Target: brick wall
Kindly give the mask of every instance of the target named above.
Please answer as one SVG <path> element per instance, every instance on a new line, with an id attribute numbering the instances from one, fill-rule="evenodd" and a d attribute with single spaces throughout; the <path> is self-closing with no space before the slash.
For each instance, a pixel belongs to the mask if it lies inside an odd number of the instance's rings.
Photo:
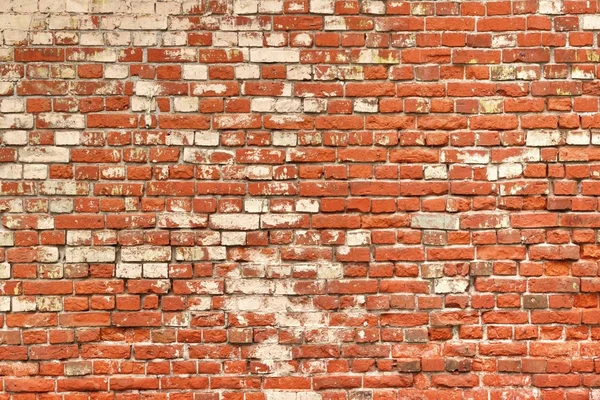
<path id="1" fill-rule="evenodd" d="M 404 399 L 567 400 L 600 399 L 600 315 L 598 293 L 600 163 L 599 60 L 600 7 L 596 0 L 482 1 L 313 0 L 1 0 L 0 11 L 0 400 L 400 400 Z"/>

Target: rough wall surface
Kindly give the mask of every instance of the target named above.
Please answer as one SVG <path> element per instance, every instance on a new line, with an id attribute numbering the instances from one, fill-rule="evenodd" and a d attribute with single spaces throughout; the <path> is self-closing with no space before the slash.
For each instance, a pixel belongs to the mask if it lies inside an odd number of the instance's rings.
<path id="1" fill-rule="evenodd" d="M 596 1 L 556 0 L 435 2 L 387 0 L 1 0 L 0 5 L 0 204 L 2 229 L 0 233 L 0 400 L 101 400 L 399 400 L 404 399 L 575 400 L 600 398 L 600 344 L 599 277 L 600 113 L 598 80 L 600 9 Z"/>

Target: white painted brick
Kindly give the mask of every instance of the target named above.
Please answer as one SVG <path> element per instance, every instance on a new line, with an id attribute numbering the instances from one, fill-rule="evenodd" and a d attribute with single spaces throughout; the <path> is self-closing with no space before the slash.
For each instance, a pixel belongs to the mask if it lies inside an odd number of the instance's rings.
<path id="1" fill-rule="evenodd" d="M 424 171 L 424 178 L 427 180 L 446 180 L 448 176 L 447 169 L 446 165 L 432 165 L 430 166 L 425 166 Z"/>
<path id="2" fill-rule="evenodd" d="M 156 15 L 173 15 L 181 13 L 181 1 L 165 1 L 161 2 L 156 2 Z"/>
<path id="3" fill-rule="evenodd" d="M 210 310 L 212 306 L 212 302 L 210 297 L 190 297 L 188 306 L 189 310 L 194 311 L 199 311 Z"/>
<path id="4" fill-rule="evenodd" d="M 219 146 L 220 136 L 219 132 L 213 131 L 199 131 L 195 133 L 195 137 L 194 144 L 200 146 Z"/>
<path id="5" fill-rule="evenodd" d="M 362 246 L 370 244 L 370 231 L 348 231 L 346 235 L 346 242 L 348 246 Z"/>
<path id="6" fill-rule="evenodd" d="M 38 2 L 35 0 L 13 0 L 12 3 L 12 10 L 17 13 L 30 13 L 37 12 L 38 10 Z"/>
<path id="7" fill-rule="evenodd" d="M 342 31 L 347 29 L 346 20 L 343 16 L 329 16 L 324 18 L 324 29 L 328 31 Z"/>
<path id="8" fill-rule="evenodd" d="M 0 95 L 10 95 L 13 90 L 14 84 L 11 82 L 1 82 L 0 80 Z M 0 56 L 2 55 L 2 51 L 0 49 Z M 0 36 L 1 38 L 1 34 Z"/>
<path id="9" fill-rule="evenodd" d="M 469 280 L 463 278 L 456 277 L 452 278 L 442 278 L 434 280 L 434 289 L 435 293 L 443 294 L 448 293 L 464 293 L 467 289 L 469 285 Z"/>
<path id="10" fill-rule="evenodd" d="M 48 113 L 38 114 L 38 120 L 46 124 L 47 124 L 48 128 L 63 129 L 81 129 L 85 128 L 85 120 L 84 115 L 72 114 L 64 114 Z"/>
<path id="11" fill-rule="evenodd" d="M 128 65 L 115 64 L 111 65 L 110 64 L 105 66 L 104 73 L 105 78 L 110 79 L 124 79 L 128 77 L 129 73 L 129 69 Z"/>
<path id="12" fill-rule="evenodd" d="M 241 65 L 235 67 L 235 73 L 236 79 L 260 79 L 260 67 L 257 65 Z"/>
<path id="13" fill-rule="evenodd" d="M 260 218 L 258 215 L 238 214 L 214 214 L 210 216 L 210 225 L 213 229 L 234 230 L 254 230 L 259 229 L 259 222 Z"/>
<path id="14" fill-rule="evenodd" d="M 153 98 L 141 97 L 135 96 L 131 96 L 131 103 L 132 111 L 137 112 L 148 112 L 156 110 L 156 100 Z"/>
<path id="15" fill-rule="evenodd" d="M 378 110 L 378 100 L 375 98 L 361 98 L 363 99 L 358 99 L 354 101 L 354 111 L 362 113 L 376 113 Z"/>
<path id="16" fill-rule="evenodd" d="M 2 134 L 2 143 L 10 145 L 23 145 L 27 144 L 27 131 L 7 131 Z"/>
<path id="17" fill-rule="evenodd" d="M 277 391 L 265 390 L 264 392 L 266 400 L 298 400 L 297 393 L 298 392 L 288 391 Z"/>
<path id="18" fill-rule="evenodd" d="M 6 311 L 10 311 L 11 303 L 11 299 L 13 299 L 9 296 L 0 296 L 0 311 L 4 312 Z"/>
<path id="19" fill-rule="evenodd" d="M 428 263 L 426 264 L 422 264 L 421 268 L 422 274 L 422 278 L 427 279 L 436 278 L 440 278 L 444 276 L 444 263 Z"/>
<path id="20" fill-rule="evenodd" d="M 584 15 L 582 18 L 582 28 L 585 30 L 600 30 L 600 16 L 599 14 L 596 14 L 592 15 Z"/>
<path id="21" fill-rule="evenodd" d="M 274 293 L 274 281 L 266 281 L 263 279 L 228 279 L 225 283 L 226 293 L 253 294 L 260 294 L 265 295 Z"/>
<path id="22" fill-rule="evenodd" d="M 99 32 L 80 32 L 79 43 L 80 45 L 91 46 L 104 46 L 104 37 L 103 33 Z"/>
<path id="23" fill-rule="evenodd" d="M 4 35 L 4 45 L 13 46 L 20 46 L 27 42 L 27 31 L 19 30 L 8 30 L 8 29 L 1 33 Z"/>
<path id="24" fill-rule="evenodd" d="M 309 47 L 313 44 L 313 40 L 312 36 L 308 33 L 300 33 L 290 39 L 292 40 L 291 41 L 292 47 Z"/>
<path id="25" fill-rule="evenodd" d="M 238 36 L 236 32 L 214 32 L 213 35 L 213 41 L 212 45 L 215 47 L 236 47 L 238 44 Z"/>
<path id="26" fill-rule="evenodd" d="M 567 131 L 566 143 L 570 145 L 586 145 L 590 144 L 590 132 L 588 131 L 569 131 L 568 133 Z"/>
<path id="27" fill-rule="evenodd" d="M 328 263 L 324 262 L 322 263 L 316 264 L 317 278 L 320 279 L 341 279 L 343 276 L 343 265 L 339 263 Z"/>
<path id="28" fill-rule="evenodd" d="M 287 35 L 283 33 L 279 32 L 274 32 L 266 36 L 265 41 L 266 45 L 270 47 L 282 47 L 286 45 L 287 41 Z"/>
<path id="29" fill-rule="evenodd" d="M 114 262 L 116 257 L 116 249 L 113 247 L 67 247 L 65 255 L 67 263 L 82 263 L 89 262 L 87 263 L 102 262 Z"/>
<path id="30" fill-rule="evenodd" d="M 52 45 L 53 43 L 53 37 L 52 33 L 48 32 L 38 32 L 34 33 L 30 33 L 31 43 L 31 44 L 40 45 Z"/>
<path id="31" fill-rule="evenodd" d="M 294 327 L 298 328 L 303 327 L 327 327 L 327 316 L 323 313 L 314 312 L 300 313 L 296 313 L 282 312 L 277 314 L 277 325 L 281 327 Z"/>
<path id="32" fill-rule="evenodd" d="M 563 0 L 539 0 L 539 5 L 538 12 L 541 14 L 563 14 Z"/>
<path id="33" fill-rule="evenodd" d="M 22 179 L 23 173 L 23 166 L 20 164 L 0 164 L 0 179 L 5 179 L 9 180 L 16 179 Z"/>
<path id="34" fill-rule="evenodd" d="M 25 14 L 0 14 L 0 26 L 2 26 L 2 29 L 16 29 L 26 31 L 29 29 L 32 21 L 33 15 Z M 34 9 L 30 11 L 35 11 Z"/>
<path id="35" fill-rule="evenodd" d="M 9 98 L 1 100 L 0 105 L 0 112 L 5 113 L 20 113 L 25 111 L 25 104 L 24 99 L 16 98 Z"/>
<path id="36" fill-rule="evenodd" d="M 2 208 L 3 211 L 7 211 L 13 213 L 21 213 L 25 212 L 22 199 L 15 198 L 11 199 L 7 199 L 4 206 Z M 41 219 L 46 222 L 51 222 L 51 228 L 45 228 L 48 229 L 52 229 L 54 226 L 52 218 L 45 218 L 45 217 Z M 44 224 L 38 224 L 36 229 L 40 229 L 39 226 Z M 5 226 L 8 228 L 8 222 Z M 14 220 L 12 225 L 14 226 Z M 11 217 L 6 217 L 9 218 Z"/>
<path id="37" fill-rule="evenodd" d="M 0 129 L 29 129 L 33 128 L 34 121 L 33 119 L 33 115 L 27 114 L 0 114 Z"/>
<path id="38" fill-rule="evenodd" d="M 269 343 L 270 344 L 266 344 L 254 345 L 249 348 L 249 358 L 254 358 L 264 360 L 292 360 L 292 350 L 291 346 L 287 346 Z"/>
<path id="39" fill-rule="evenodd" d="M 299 223 L 303 220 L 303 215 L 299 214 L 291 214 L 265 214 L 261 216 L 261 228 L 266 229 L 273 227 L 280 227 L 293 226 Z"/>
<path id="40" fill-rule="evenodd" d="M 260 14 L 278 14 L 283 12 L 284 0 L 260 0 L 259 3 L 258 10 Z"/>
<path id="41" fill-rule="evenodd" d="M 131 1 L 132 9 L 137 14 L 153 14 L 155 11 L 155 6 L 159 5 L 154 3 L 156 2 L 150 2 L 143 0 L 133 0 Z"/>
<path id="42" fill-rule="evenodd" d="M 0 263 L 0 279 L 9 279 L 11 276 L 11 265 L 7 262 L 2 262 L 4 263 Z"/>
<path id="43" fill-rule="evenodd" d="M 595 73 L 592 71 L 587 71 L 580 69 L 575 66 L 573 66 L 571 70 L 571 78 L 574 79 L 585 79 L 590 80 L 595 78 Z"/>
<path id="44" fill-rule="evenodd" d="M 279 49 L 264 48 L 260 49 L 250 49 L 250 62 L 271 63 L 298 63 L 300 60 L 300 56 L 299 49 Z"/>
<path id="45" fill-rule="evenodd" d="M 296 201 L 296 211 L 299 212 L 314 213 L 318 213 L 319 211 L 319 203 L 317 200 L 309 199 L 300 199 Z"/>
<path id="46" fill-rule="evenodd" d="M 187 42 L 187 36 L 185 32 L 164 32 L 162 38 L 162 42 L 164 46 L 185 46 Z"/>
<path id="47" fill-rule="evenodd" d="M 233 0 L 233 8 L 234 14 L 256 14 L 258 10 L 258 0 Z"/>
<path id="48" fill-rule="evenodd" d="M 36 310 L 36 302 L 35 297 L 12 297 L 12 312 L 30 312 Z"/>
<path id="49" fill-rule="evenodd" d="M 540 149 L 534 148 L 527 148 L 522 154 L 509 157 L 507 157 L 503 160 L 506 162 L 512 162 L 516 163 L 525 162 L 534 162 L 540 160 Z"/>
<path id="50" fill-rule="evenodd" d="M 59 198 L 57 199 L 51 199 L 49 206 L 50 212 L 55 213 L 72 213 L 74 209 L 73 200 L 66 198 Z"/>
<path id="51" fill-rule="evenodd" d="M 197 112 L 199 108 L 199 97 L 174 97 L 174 108 L 176 112 Z"/>
<path id="52" fill-rule="evenodd" d="M 162 90 L 160 85 L 156 82 L 142 81 L 136 81 L 135 84 L 135 94 L 139 96 L 148 97 L 154 97 L 161 94 Z"/>
<path id="53" fill-rule="evenodd" d="M 322 113 L 326 111 L 327 107 L 327 100 L 325 99 L 313 99 L 309 98 L 304 100 L 304 111 L 308 113 Z"/>
<path id="54" fill-rule="evenodd" d="M 66 181 L 54 180 L 49 180 L 39 183 L 39 190 L 40 194 L 47 195 L 71 195 L 71 196 L 89 194 L 89 184 L 86 182 Z"/>
<path id="55" fill-rule="evenodd" d="M 320 393 L 312 392 L 298 392 L 297 395 L 297 400 L 321 400 L 322 396 Z"/>
<path id="56" fill-rule="evenodd" d="M 287 79 L 292 80 L 312 80 L 312 67 L 305 65 L 291 65 L 287 67 Z"/>
<path id="57" fill-rule="evenodd" d="M 238 20 L 234 15 L 222 17 L 220 27 L 221 31 L 253 31 L 264 30 L 268 31 L 271 30 L 271 22 L 262 20 L 256 16 L 249 16 L 243 21 Z M 239 49 L 243 51 L 245 50 Z"/>
<path id="58" fill-rule="evenodd" d="M 381 15 L 385 14 L 386 10 L 386 4 L 384 1 L 380 1 L 374 0 L 376 1 L 361 2 L 361 13 Z"/>
<path id="59" fill-rule="evenodd" d="M 515 34 L 497 34 L 492 36 L 492 41 L 491 48 L 504 48 L 515 47 L 517 44 L 517 38 Z"/>
<path id="60" fill-rule="evenodd" d="M 208 77 L 208 67 L 205 65 L 191 65 L 185 64 L 187 65 L 183 65 L 182 75 L 184 79 L 189 80 L 206 80 Z"/>
<path id="61" fill-rule="evenodd" d="M 526 139 L 526 145 L 534 147 L 556 146 L 561 143 L 563 137 L 561 131 L 528 131 Z"/>
<path id="62" fill-rule="evenodd" d="M 192 94 L 195 95 L 201 96 L 208 92 L 213 92 L 217 94 L 221 94 L 225 95 L 228 89 L 227 85 L 220 83 L 207 83 L 201 84 L 195 86 Z"/>
<path id="63" fill-rule="evenodd" d="M 168 263 L 144 263 L 143 266 L 143 277 L 146 278 L 156 279 L 159 278 L 168 278 Z"/>
<path id="64" fill-rule="evenodd" d="M 64 12 L 65 10 L 65 1 L 47 0 L 39 0 L 39 11 L 43 13 L 57 13 Z"/>
<path id="65" fill-rule="evenodd" d="M 512 163 L 503 163 L 498 166 L 498 178 L 505 178 L 509 179 L 514 178 L 521 176 L 522 172 L 523 172 L 523 168 L 522 164 Z"/>
<path id="66" fill-rule="evenodd" d="M 158 16 L 150 15 L 134 16 L 121 15 L 117 16 L 112 16 L 106 17 L 105 22 L 106 23 L 104 29 L 109 30 L 113 30 L 119 28 L 125 30 L 164 30 L 168 28 L 167 16 Z"/>
<path id="67" fill-rule="evenodd" d="M 81 140 L 80 137 L 80 132 L 76 131 L 56 131 L 55 134 L 55 144 L 59 146 L 79 145 Z"/>
<path id="68" fill-rule="evenodd" d="M 251 110 L 255 112 L 275 112 L 275 106 L 276 100 L 273 98 L 251 98 Z"/>
<path id="69" fill-rule="evenodd" d="M 244 208 L 246 212 L 253 213 L 264 213 L 268 212 L 268 200 L 266 199 L 245 199 L 244 202 Z"/>
<path id="70" fill-rule="evenodd" d="M 136 263 L 118 263 L 116 266 L 115 276 L 118 278 L 122 278 L 133 279 L 140 278 L 142 275 L 142 264 Z"/>
<path id="71" fill-rule="evenodd" d="M 18 161 L 26 163 L 68 163 L 70 159 L 70 153 L 69 149 L 50 146 L 41 146 L 39 147 L 33 146 L 18 149 Z"/>
<path id="72" fill-rule="evenodd" d="M 246 232 L 222 232 L 221 237 L 221 244 L 224 246 L 242 246 L 246 244 Z"/>
<path id="73" fill-rule="evenodd" d="M 107 32 L 106 34 L 107 44 L 111 46 L 127 46 L 131 44 L 131 34 L 128 32 Z"/>
<path id="74" fill-rule="evenodd" d="M 14 233 L 12 232 L 4 231 L 0 231 L 0 247 L 9 247 L 14 245 Z M 0 265 L 0 279 L 2 279 L 3 273 L 3 268 L 1 264 Z M 8 268 L 10 272 L 10 265 Z"/>
<path id="75" fill-rule="evenodd" d="M 263 47 L 263 32 L 240 32 L 238 38 L 239 46 L 246 47 Z"/>
<path id="76" fill-rule="evenodd" d="M 162 228 L 197 228 L 206 226 L 208 218 L 206 215 L 198 214 L 194 214 L 186 212 L 171 212 L 167 213 L 159 213 L 157 221 L 157 227 Z"/>
<path id="77" fill-rule="evenodd" d="M 34 229 L 41 230 L 46 230 L 54 228 L 54 221 L 53 217 L 45 215 L 38 215 L 37 218 L 37 223 L 34 227 Z M 14 219 L 9 215 L 5 216 L 4 226 L 9 229 L 19 229 L 20 219 Z"/>
<path id="78" fill-rule="evenodd" d="M 108 62 L 106 63 L 116 62 L 118 58 L 117 53 L 115 49 L 107 48 L 103 48 L 91 53 L 83 52 L 73 52 L 70 56 L 70 61 L 74 61 L 99 62 Z"/>
<path id="79" fill-rule="evenodd" d="M 126 12 L 126 8 L 127 4 L 126 4 L 125 0 L 112 0 L 108 1 L 92 1 L 91 6 L 91 13 L 122 13 Z"/>
<path id="80" fill-rule="evenodd" d="M 178 261 L 211 261 L 224 260 L 226 257 L 226 248 L 221 246 L 210 246 L 208 247 L 187 247 L 177 248 L 175 254 L 175 259 Z"/>
<path id="81" fill-rule="evenodd" d="M 92 240 L 92 232 L 88 230 L 79 230 L 75 231 L 67 231 L 67 245 L 72 246 L 76 246 L 87 245 L 91 244 Z"/>
<path id="82" fill-rule="evenodd" d="M 411 220 L 411 228 L 430 229 L 457 230 L 459 229 L 459 217 L 456 215 L 441 214 L 431 213 L 429 214 L 424 213 L 420 214 L 413 214 Z"/>
<path id="83" fill-rule="evenodd" d="M 194 132 L 184 131 L 169 131 L 167 138 L 167 146 L 175 146 L 192 145 L 194 142 Z"/>
<path id="84" fill-rule="evenodd" d="M 248 179 L 255 180 L 268 180 L 273 178 L 272 169 L 270 166 L 251 165 L 247 167 L 247 175 Z"/>
<path id="85" fill-rule="evenodd" d="M 249 311 L 265 313 L 266 312 L 270 313 L 285 312 L 289 304 L 288 300 L 284 297 L 254 296 L 231 296 L 225 303 L 223 309 L 230 311 Z"/>
<path id="86" fill-rule="evenodd" d="M 272 143 L 274 146 L 278 146 L 293 147 L 297 145 L 297 133 L 293 132 L 274 131 L 272 135 Z"/>
<path id="87" fill-rule="evenodd" d="M 125 262 L 133 262 L 148 261 L 150 262 L 171 261 L 171 247 L 163 246 L 142 245 L 140 246 L 129 246 L 121 248 L 121 260 Z"/>
<path id="88" fill-rule="evenodd" d="M 310 13 L 325 14 L 334 14 L 334 0 L 310 0 L 309 5 L 309 9 Z"/>
<path id="89" fill-rule="evenodd" d="M 302 103 L 301 99 L 295 98 L 277 98 L 275 105 L 275 111 L 281 113 L 298 113 L 302 112 Z M 289 88 L 289 96 L 291 96 L 291 85 Z M 287 96 L 287 93 L 282 95 Z"/>

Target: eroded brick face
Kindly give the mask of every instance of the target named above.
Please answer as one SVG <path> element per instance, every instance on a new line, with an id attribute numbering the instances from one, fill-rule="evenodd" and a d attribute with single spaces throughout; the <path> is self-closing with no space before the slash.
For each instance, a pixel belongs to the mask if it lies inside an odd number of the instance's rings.
<path id="1" fill-rule="evenodd" d="M 600 10 L 596 0 L 444 1 L 357 0 L 0 0 L 0 400 L 392 400 L 415 399 L 484 400 L 600 400 L 600 362 L 599 259 L 600 127 L 598 70 Z"/>

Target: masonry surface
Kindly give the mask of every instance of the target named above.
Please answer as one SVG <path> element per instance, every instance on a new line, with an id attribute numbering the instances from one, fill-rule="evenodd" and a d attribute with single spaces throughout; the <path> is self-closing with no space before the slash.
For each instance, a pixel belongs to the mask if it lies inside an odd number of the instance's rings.
<path id="1" fill-rule="evenodd" d="M 436 400 L 600 400 L 599 231 L 600 159 L 599 66 L 600 7 L 595 0 L 483 1 L 314 0 L 0 0 L 0 400 Z"/>

